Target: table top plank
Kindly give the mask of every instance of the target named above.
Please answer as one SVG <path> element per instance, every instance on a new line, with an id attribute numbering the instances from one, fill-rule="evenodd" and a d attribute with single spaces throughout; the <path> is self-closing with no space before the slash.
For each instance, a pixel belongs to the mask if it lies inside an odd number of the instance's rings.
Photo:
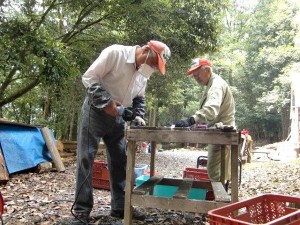
<path id="1" fill-rule="evenodd" d="M 158 143 L 165 142 L 173 142 L 188 143 L 211 144 L 234 145 L 238 145 L 240 142 L 240 133 L 236 131 L 228 132 L 222 131 L 218 129 L 208 129 L 204 130 L 200 129 L 189 129 L 191 130 L 183 129 L 148 129 L 149 127 L 140 128 L 142 127 L 138 128 L 128 128 L 126 131 L 126 136 L 127 140 L 140 141 L 147 141 L 149 142 L 154 141 Z"/>

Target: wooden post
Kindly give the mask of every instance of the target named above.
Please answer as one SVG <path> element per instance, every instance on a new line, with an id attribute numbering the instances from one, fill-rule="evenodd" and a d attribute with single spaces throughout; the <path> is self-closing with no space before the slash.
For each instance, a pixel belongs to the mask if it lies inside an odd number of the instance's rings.
<path id="1" fill-rule="evenodd" d="M 52 139 L 48 128 L 46 127 L 42 127 L 41 130 L 43 136 L 48 149 L 49 149 L 51 156 L 52 159 L 58 172 L 64 172 L 65 170 L 65 168 L 55 144 L 54 144 Z"/>
<path id="2" fill-rule="evenodd" d="M 237 145 L 232 145 L 231 148 L 231 186 L 231 194 L 232 202 L 238 202 L 238 162 L 239 146 Z"/>
<path id="3" fill-rule="evenodd" d="M 0 147 L 0 180 L 1 184 L 2 182 L 6 183 L 9 179 L 9 174 L 7 170 L 4 158 L 2 154 L 2 150 Z"/>
<path id="4" fill-rule="evenodd" d="M 151 141 L 151 154 L 150 169 L 150 177 L 154 176 L 155 174 L 155 160 L 156 150 L 157 146 L 155 141 Z"/>
<path id="5" fill-rule="evenodd" d="M 127 157 L 126 176 L 125 195 L 125 199 L 124 218 L 124 225 L 131 225 L 132 223 L 132 219 L 133 207 L 131 201 L 132 191 L 134 187 L 133 184 L 134 184 L 134 180 L 135 156 L 136 152 L 135 148 L 136 144 L 136 141 L 128 141 L 127 152 Z"/>

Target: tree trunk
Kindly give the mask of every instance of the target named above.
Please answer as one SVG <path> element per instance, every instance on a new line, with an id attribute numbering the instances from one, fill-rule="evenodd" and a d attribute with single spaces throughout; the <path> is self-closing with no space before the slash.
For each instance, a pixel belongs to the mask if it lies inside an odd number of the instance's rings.
<path id="1" fill-rule="evenodd" d="M 75 111 L 73 107 L 72 111 L 71 116 L 69 123 L 70 121 L 69 126 L 69 133 L 68 138 L 69 140 L 73 140 L 74 128 Z"/>
<path id="2" fill-rule="evenodd" d="M 282 127 L 282 139 L 285 140 L 288 136 L 290 132 L 291 127 L 290 126 L 291 121 L 290 118 L 290 106 L 289 104 L 285 104 L 287 105 L 283 106 L 281 113 Z"/>
<path id="3" fill-rule="evenodd" d="M 150 108 L 149 115 L 149 126 L 150 126 L 154 127 L 156 123 L 156 107 L 155 107 L 151 109 Z"/>
<path id="4" fill-rule="evenodd" d="M 46 93 L 44 105 L 43 120 L 47 120 L 49 118 L 50 114 L 51 103 L 50 88 L 51 90 L 50 86 L 47 86 L 46 89 Z"/>

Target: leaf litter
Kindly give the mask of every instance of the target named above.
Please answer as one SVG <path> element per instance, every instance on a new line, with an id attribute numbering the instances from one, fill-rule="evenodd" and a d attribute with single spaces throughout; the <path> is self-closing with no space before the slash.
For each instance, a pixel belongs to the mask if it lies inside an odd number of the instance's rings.
<path id="1" fill-rule="evenodd" d="M 71 213 L 71 208 L 74 200 L 76 163 L 74 158 L 65 162 L 66 171 L 62 173 L 58 172 L 54 169 L 50 171 L 42 173 L 30 172 L 20 173 L 11 175 L 9 181 L 5 184 L 1 184 L 1 190 L 4 200 L 4 208 L 3 221 L 5 225 L 27 225 L 35 224 L 46 225 L 50 224 L 57 225 L 61 225 L 68 224 L 73 217 Z M 277 193 L 294 196 L 300 196 L 300 159 L 296 158 L 288 160 L 272 160 L 268 158 L 254 157 L 253 162 L 242 165 L 242 180 L 239 190 L 239 200 L 243 200 L 251 198 L 264 193 Z M 196 167 L 197 158 L 201 155 L 208 155 L 204 149 L 189 148 L 184 148 L 161 151 L 157 152 L 155 165 L 158 173 L 166 177 L 177 178 L 183 178 L 184 167 Z M 168 224 L 173 225 L 194 224 L 207 225 L 207 215 L 169 210 L 164 210 L 149 208 L 146 209 L 138 208 L 147 214 L 147 218 L 144 222 L 134 221 L 134 224 Z M 123 221 L 110 217 L 110 191 L 99 189 L 94 189 L 94 207 L 91 213 L 91 224 L 122 224 Z M 143 152 L 137 153 L 136 162 L 137 163 L 150 165 L 150 154 Z M 103 159 L 103 156 L 97 156 L 97 159 Z"/>

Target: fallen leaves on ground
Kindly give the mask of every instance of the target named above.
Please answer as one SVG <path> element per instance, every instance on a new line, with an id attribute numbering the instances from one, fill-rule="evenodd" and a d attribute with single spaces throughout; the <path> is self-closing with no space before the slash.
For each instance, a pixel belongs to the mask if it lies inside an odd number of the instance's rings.
<path id="1" fill-rule="evenodd" d="M 75 160 L 65 163 L 66 171 L 62 173 L 58 172 L 54 169 L 48 172 L 38 173 L 28 171 L 12 175 L 7 183 L 1 185 L 1 190 L 5 203 L 5 211 L 3 215 L 3 220 L 5 225 L 34 224 L 46 225 L 50 224 L 65 225 L 72 217 L 71 210 L 74 199 L 75 185 L 75 173 L 76 167 Z M 264 193 L 277 193 L 295 196 L 300 196 L 300 181 L 299 176 L 300 166 L 300 160 L 296 159 L 287 161 L 273 161 L 269 159 L 255 159 L 251 164 L 243 164 L 242 169 L 242 181 L 239 191 L 239 199 L 243 200 L 251 198 Z M 184 168 L 189 167 L 196 167 L 196 162 L 199 155 L 206 155 L 206 151 L 197 149 L 175 149 L 156 153 L 156 171 L 160 174 L 166 177 L 177 178 L 182 178 Z M 143 222 L 135 221 L 135 224 L 168 224 L 172 225 L 193 224 L 208 224 L 206 215 L 174 211 L 170 210 L 148 209 L 140 209 L 146 211 L 148 219 Z M 122 220 L 118 220 L 109 216 L 110 210 L 110 192 L 106 190 L 94 189 L 94 207 L 91 214 L 94 224 L 122 224 Z M 150 161 L 150 153 L 141 152 L 137 154 L 136 163 L 145 164 L 149 165 Z"/>

